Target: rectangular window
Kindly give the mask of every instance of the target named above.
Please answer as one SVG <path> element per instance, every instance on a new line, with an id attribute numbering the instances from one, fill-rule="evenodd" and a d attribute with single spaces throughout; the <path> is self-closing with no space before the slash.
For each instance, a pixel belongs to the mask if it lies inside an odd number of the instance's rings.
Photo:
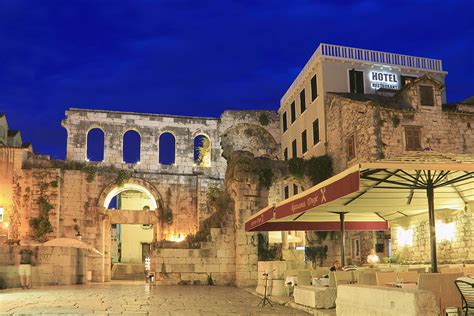
<path id="1" fill-rule="evenodd" d="M 293 123 L 296 119 L 296 106 L 294 100 L 291 104 L 291 123 Z"/>
<path id="2" fill-rule="evenodd" d="M 316 75 L 314 75 L 311 80 L 311 91 L 312 101 L 313 101 L 318 97 L 317 86 L 317 80 Z"/>
<path id="3" fill-rule="evenodd" d="M 405 136 L 406 150 L 409 151 L 414 151 L 421 150 L 421 128 L 417 127 L 405 127 Z"/>
<path id="4" fill-rule="evenodd" d="M 290 187 L 286 186 L 284 188 L 284 198 L 287 199 L 289 198 L 289 188 Z"/>
<path id="5" fill-rule="evenodd" d="M 353 134 L 349 136 L 346 141 L 347 155 L 347 160 L 349 161 L 355 158 L 355 135 Z"/>
<path id="6" fill-rule="evenodd" d="M 413 82 L 417 77 L 411 76 L 407 76 L 401 75 L 401 87 L 403 87 Z"/>
<path id="7" fill-rule="evenodd" d="M 292 158 L 296 158 L 297 156 L 297 143 L 296 138 L 294 141 L 293 139 L 292 146 Z"/>
<path id="8" fill-rule="evenodd" d="M 306 110 L 305 93 L 305 89 L 303 89 L 300 93 L 300 111 L 301 109 L 300 113 L 302 113 Z"/>
<path id="9" fill-rule="evenodd" d="M 285 111 L 282 115 L 282 125 L 283 131 L 284 133 L 287 129 L 287 114 Z"/>
<path id="10" fill-rule="evenodd" d="M 364 79 L 363 72 L 352 69 L 352 70 L 349 71 L 350 93 L 360 94 L 364 94 Z"/>
<path id="11" fill-rule="evenodd" d="M 293 184 L 293 195 L 299 194 L 298 193 L 298 186 L 295 184 Z"/>
<path id="12" fill-rule="evenodd" d="M 313 123 L 313 145 L 315 145 L 320 142 L 319 127 L 319 121 L 317 118 Z"/>
<path id="13" fill-rule="evenodd" d="M 307 151 L 307 134 L 306 130 L 304 131 L 303 131 L 301 136 L 302 138 L 302 154 L 306 153 Z"/>
<path id="14" fill-rule="evenodd" d="M 288 148 L 285 148 L 284 151 L 284 160 L 287 161 L 288 159 Z"/>
<path id="15" fill-rule="evenodd" d="M 423 106 L 434 106 L 434 91 L 433 86 L 426 86 L 420 85 L 419 88 L 420 100 L 420 104 Z"/>

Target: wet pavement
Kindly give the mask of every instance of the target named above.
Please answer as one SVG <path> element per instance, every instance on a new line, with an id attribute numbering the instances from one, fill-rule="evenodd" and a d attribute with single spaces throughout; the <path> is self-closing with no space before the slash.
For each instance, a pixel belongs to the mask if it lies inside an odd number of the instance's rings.
<path id="1" fill-rule="evenodd" d="M 308 315 L 300 311 L 273 303 L 273 306 L 257 307 L 260 298 L 242 289 L 232 287 L 212 286 L 150 286 L 142 282 L 115 281 L 110 283 L 68 286 L 56 286 L 28 289 L 30 290 L 14 289 L 0 290 L 0 315 L 36 315 L 40 314 L 55 315 L 106 315 L 113 314 L 136 315 Z"/>

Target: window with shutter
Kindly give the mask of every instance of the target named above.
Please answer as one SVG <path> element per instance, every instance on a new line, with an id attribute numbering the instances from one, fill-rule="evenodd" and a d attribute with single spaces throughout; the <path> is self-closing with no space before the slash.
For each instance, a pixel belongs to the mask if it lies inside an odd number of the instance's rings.
<path id="1" fill-rule="evenodd" d="M 305 93 L 305 89 L 303 89 L 300 93 L 300 113 L 302 113 L 306 110 Z"/>
<path id="2" fill-rule="evenodd" d="M 296 158 L 297 156 L 297 143 L 296 138 L 294 141 L 293 139 L 292 146 L 292 158 Z"/>
<path id="3" fill-rule="evenodd" d="M 293 184 L 293 195 L 299 194 L 298 193 L 298 186 L 295 184 Z"/>
<path id="4" fill-rule="evenodd" d="M 304 131 L 303 131 L 301 136 L 302 138 L 302 152 L 303 154 L 307 152 L 307 134 L 306 130 Z"/>
<path id="5" fill-rule="evenodd" d="M 284 188 L 284 197 L 285 199 L 289 198 L 289 188 L 290 187 L 286 186 Z"/>
<path id="6" fill-rule="evenodd" d="M 317 118 L 313 123 L 313 145 L 315 145 L 320 142 L 319 127 L 319 121 Z"/>
<path id="7" fill-rule="evenodd" d="M 284 151 L 284 160 L 287 161 L 288 159 L 288 148 L 285 148 Z"/>
<path id="8" fill-rule="evenodd" d="M 314 75 L 311 80 L 311 91 L 312 101 L 313 101 L 318 97 L 317 86 L 317 79 L 316 75 Z"/>
<path id="9" fill-rule="evenodd" d="M 405 127 L 405 136 L 406 150 L 409 151 L 415 151 L 420 150 L 422 149 L 421 142 L 421 128 L 417 127 Z"/>
<path id="10" fill-rule="evenodd" d="M 355 158 L 355 135 L 353 134 L 349 136 L 346 141 L 347 159 L 349 161 Z"/>
<path id="11" fill-rule="evenodd" d="M 284 133 L 287 129 L 287 114 L 285 111 L 282 115 L 282 125 L 283 131 Z"/>
<path id="12" fill-rule="evenodd" d="M 295 102 L 292 102 L 291 105 L 291 123 L 293 123 L 296 119 L 296 107 Z"/>
<path id="13" fill-rule="evenodd" d="M 353 70 L 349 70 L 350 93 L 360 94 L 364 94 L 364 85 L 363 72 L 352 69 Z"/>
<path id="14" fill-rule="evenodd" d="M 420 104 L 423 106 L 434 106 L 434 91 L 433 86 L 425 86 L 421 85 L 419 86 Z"/>

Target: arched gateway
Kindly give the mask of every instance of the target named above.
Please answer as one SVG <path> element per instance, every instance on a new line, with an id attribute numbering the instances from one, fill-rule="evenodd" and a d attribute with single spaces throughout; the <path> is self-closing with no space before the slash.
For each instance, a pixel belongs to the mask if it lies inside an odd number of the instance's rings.
<path id="1" fill-rule="evenodd" d="M 161 196 L 152 184 L 141 179 L 131 178 L 121 185 L 114 183 L 109 184 L 103 191 L 98 200 L 99 206 L 109 215 L 111 226 L 110 242 L 112 263 L 142 263 L 145 257 L 149 255 L 150 243 L 156 239 L 157 229 L 157 221 L 156 210 L 161 209 L 162 205 Z"/>

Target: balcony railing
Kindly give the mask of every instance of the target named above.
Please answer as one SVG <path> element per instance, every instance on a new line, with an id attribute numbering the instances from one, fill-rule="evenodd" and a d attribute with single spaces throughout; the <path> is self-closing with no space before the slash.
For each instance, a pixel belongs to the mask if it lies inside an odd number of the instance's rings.
<path id="1" fill-rule="evenodd" d="M 392 65 L 401 67 L 434 72 L 443 72 L 441 60 L 390 53 L 342 46 L 322 43 L 318 47 L 290 87 L 282 98 L 282 104 L 286 103 L 287 98 L 292 94 L 293 88 L 299 85 L 300 81 L 304 78 L 306 73 L 314 63 L 316 59 L 322 56 L 334 59 L 353 61 L 360 61 L 374 63 L 378 63 L 386 65 Z"/>

